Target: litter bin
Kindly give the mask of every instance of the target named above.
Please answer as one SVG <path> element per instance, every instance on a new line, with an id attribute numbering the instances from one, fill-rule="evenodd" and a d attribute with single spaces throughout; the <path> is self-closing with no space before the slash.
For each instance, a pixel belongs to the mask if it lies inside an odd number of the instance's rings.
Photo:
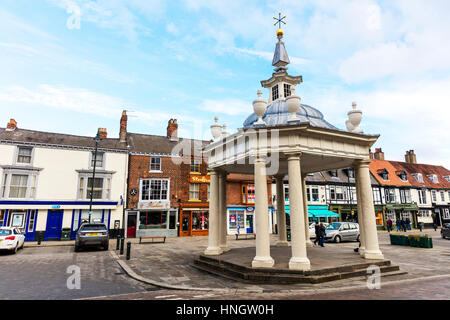
<path id="1" fill-rule="evenodd" d="M 71 230 L 70 228 L 63 228 L 61 234 L 61 240 L 70 240 L 70 236 Z"/>

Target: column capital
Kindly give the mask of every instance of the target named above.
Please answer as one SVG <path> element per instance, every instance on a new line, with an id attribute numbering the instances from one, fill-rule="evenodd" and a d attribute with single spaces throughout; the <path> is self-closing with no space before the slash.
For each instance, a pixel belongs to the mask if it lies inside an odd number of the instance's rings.
<path id="1" fill-rule="evenodd" d="M 287 157 L 288 161 L 296 160 L 300 160 L 302 155 L 302 152 L 286 152 L 283 154 Z"/>
<path id="2" fill-rule="evenodd" d="M 358 168 L 369 167 L 369 166 L 371 162 L 371 160 L 355 160 L 353 164 L 353 168 L 356 169 Z"/>
<path id="3" fill-rule="evenodd" d="M 277 179 L 283 180 L 286 175 L 284 174 L 277 174 L 273 176 L 276 180 Z"/>
<path id="4" fill-rule="evenodd" d="M 214 168 L 208 168 L 208 173 L 209 171 L 210 175 L 215 175 L 219 174 L 219 170 Z"/>

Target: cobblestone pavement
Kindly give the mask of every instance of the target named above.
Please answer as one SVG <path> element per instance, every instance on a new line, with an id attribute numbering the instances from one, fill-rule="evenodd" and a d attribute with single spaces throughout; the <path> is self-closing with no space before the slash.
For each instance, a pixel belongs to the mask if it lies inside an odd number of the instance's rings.
<path id="1" fill-rule="evenodd" d="M 15 255 L 4 252 L 0 253 L 0 268 L 1 272 L 0 293 L 0 299 L 71 299 L 136 292 L 156 289 L 151 286 L 143 284 L 128 277 L 120 268 L 109 252 L 105 251 L 86 251 L 75 253 L 73 247 L 67 246 L 47 246 L 36 248 L 30 248 L 26 247 Z M 80 266 L 81 282 L 81 289 L 68 290 L 67 285 L 67 278 L 72 275 L 67 272 L 67 267 L 73 265 Z"/>
<path id="2" fill-rule="evenodd" d="M 201 288 L 222 288 L 267 290 L 271 291 L 309 289 L 331 288 L 351 286 L 360 286 L 366 283 L 366 277 L 355 278 L 318 284 L 265 285 L 257 285 L 247 284 L 211 275 L 196 269 L 192 266 L 193 259 L 204 251 L 207 245 L 207 237 L 193 237 L 191 238 L 169 238 L 165 244 L 138 244 L 136 239 L 133 240 L 131 260 L 126 262 L 134 272 L 143 277 L 168 284 Z M 432 235 L 434 243 L 434 249 L 425 249 L 390 245 L 388 232 L 379 232 L 380 247 L 386 258 L 391 260 L 393 264 L 399 265 L 402 271 L 407 271 L 408 275 L 385 277 L 386 281 L 416 278 L 429 276 L 450 274 L 450 241 L 440 239 L 439 232 L 427 230 L 428 234 Z M 235 240 L 231 235 L 228 239 L 229 248 L 255 247 L 255 240 Z M 330 242 L 324 249 L 324 256 L 327 251 L 337 247 L 350 250 L 357 246 L 357 242 L 336 244 Z M 272 236 L 272 245 L 276 240 L 276 236 Z"/>

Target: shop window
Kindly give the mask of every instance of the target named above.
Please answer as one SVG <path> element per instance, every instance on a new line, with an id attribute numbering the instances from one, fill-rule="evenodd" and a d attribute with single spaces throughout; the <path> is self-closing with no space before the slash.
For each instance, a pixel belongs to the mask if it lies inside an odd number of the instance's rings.
<path id="1" fill-rule="evenodd" d="M 34 230 L 36 218 L 36 210 L 31 210 L 30 213 L 29 217 L 28 232 L 33 232 Z"/>
<path id="2" fill-rule="evenodd" d="M 196 159 L 191 159 L 190 172 L 193 173 L 200 173 L 200 161 Z"/>
<path id="3" fill-rule="evenodd" d="M 5 210 L 0 210 L 0 226 L 5 226 Z"/>
<path id="4" fill-rule="evenodd" d="M 141 211 L 139 214 L 139 228 L 140 230 L 147 229 L 166 229 L 167 227 L 167 211 L 151 211 L 147 212 Z"/>
<path id="5" fill-rule="evenodd" d="M 141 201 L 158 200 L 168 200 L 169 188 L 169 179 L 142 179 L 141 182 L 141 190 L 140 194 L 141 196 Z"/>
<path id="6" fill-rule="evenodd" d="M 383 222 L 382 213 L 380 212 L 376 214 L 376 224 L 379 225 L 383 225 Z"/>
<path id="7" fill-rule="evenodd" d="M 176 212 L 172 211 L 169 214 L 169 229 L 176 229 Z"/>
<path id="8" fill-rule="evenodd" d="M 91 213 L 90 222 L 103 222 L 102 220 L 103 214 L 102 210 L 92 210 Z M 81 215 L 80 217 L 81 221 L 80 225 L 81 224 L 85 222 L 89 222 L 89 210 L 81 210 Z"/>
<path id="9" fill-rule="evenodd" d="M 32 153 L 33 149 L 29 147 L 18 147 L 18 150 L 16 162 L 22 164 L 31 164 L 32 160 Z"/>
<path id="10" fill-rule="evenodd" d="M 245 226 L 245 212 L 242 210 L 230 210 L 229 213 L 229 229 L 232 230 L 237 230 L 239 224 L 239 229 L 243 230 Z"/>
<path id="11" fill-rule="evenodd" d="M 386 218 L 387 220 L 390 219 L 394 222 L 396 221 L 396 218 L 395 211 L 389 210 L 390 211 L 386 211 Z"/>
<path id="12" fill-rule="evenodd" d="M 150 164 L 150 171 L 161 171 L 161 157 L 151 157 Z"/>
<path id="13" fill-rule="evenodd" d="M 11 215 L 10 226 L 13 227 L 20 228 L 24 228 L 25 226 L 25 219 L 26 211 L 13 211 L 9 214 Z"/>
<path id="14" fill-rule="evenodd" d="M 250 185 L 243 185 L 242 188 L 242 195 L 243 203 L 246 204 L 254 204 L 255 202 L 255 186 L 252 184 L 248 184 Z"/>
<path id="15" fill-rule="evenodd" d="M 189 200 L 199 200 L 199 184 L 197 183 L 190 183 L 189 188 Z"/>
<path id="16" fill-rule="evenodd" d="M 207 230 L 208 228 L 208 211 L 193 211 L 192 214 L 192 230 Z"/>
<path id="17" fill-rule="evenodd" d="M 443 219 L 450 219 L 450 210 L 448 209 L 443 209 Z"/>

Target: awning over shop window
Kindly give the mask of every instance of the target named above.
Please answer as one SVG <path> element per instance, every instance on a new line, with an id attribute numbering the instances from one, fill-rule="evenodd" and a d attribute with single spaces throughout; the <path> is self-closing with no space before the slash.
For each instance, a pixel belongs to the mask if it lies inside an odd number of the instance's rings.
<path id="1" fill-rule="evenodd" d="M 313 205 L 309 205 L 308 208 L 308 216 L 312 218 L 317 217 L 326 217 L 324 218 L 333 217 L 338 217 L 339 219 L 339 214 L 328 210 L 328 206 Z M 290 210 L 289 205 L 285 205 L 285 212 L 290 215 Z"/>

